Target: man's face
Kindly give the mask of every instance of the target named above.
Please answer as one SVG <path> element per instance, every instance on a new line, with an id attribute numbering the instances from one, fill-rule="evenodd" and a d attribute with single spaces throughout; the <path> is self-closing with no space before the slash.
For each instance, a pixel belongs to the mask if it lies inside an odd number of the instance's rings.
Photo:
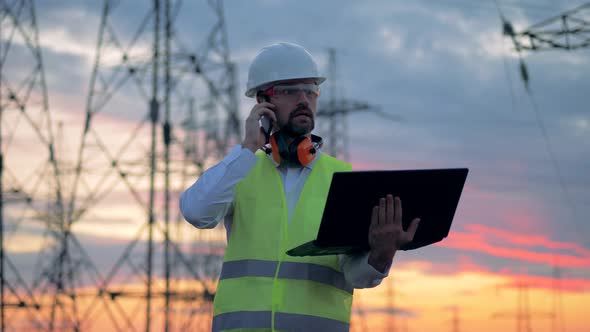
<path id="1" fill-rule="evenodd" d="M 279 94 L 270 97 L 270 102 L 276 106 L 275 111 L 277 119 L 277 127 L 284 133 L 291 137 L 297 137 L 311 133 L 315 126 L 315 116 L 317 109 L 317 102 L 318 96 L 306 93 L 303 89 L 296 89 L 296 94 L 284 95 Z M 284 86 L 303 87 L 307 84 L 315 84 L 314 79 L 303 79 L 301 80 L 294 80 L 282 82 L 276 86 Z"/>

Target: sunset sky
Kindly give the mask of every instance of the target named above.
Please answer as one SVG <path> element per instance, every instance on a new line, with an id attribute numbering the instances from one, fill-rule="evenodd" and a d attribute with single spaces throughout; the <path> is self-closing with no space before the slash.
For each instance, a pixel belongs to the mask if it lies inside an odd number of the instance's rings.
<path id="1" fill-rule="evenodd" d="M 350 162 L 356 170 L 464 167 L 471 169 L 448 237 L 440 243 L 413 251 L 397 252 L 391 272 L 380 287 L 356 292 L 352 331 L 391 331 L 391 323 L 400 331 L 453 331 L 454 313 L 461 331 L 516 331 L 520 299 L 527 298 L 533 331 L 589 331 L 590 304 L 590 137 L 590 54 L 588 49 L 529 52 L 522 55 L 530 76 L 529 95 L 519 75 L 518 57 L 510 40 L 502 35 L 501 21 L 494 1 L 445 0 L 393 1 L 225 0 L 224 8 L 230 56 L 237 66 L 241 127 L 255 101 L 243 96 L 249 64 L 260 48 L 280 40 L 302 44 L 315 56 L 323 73 L 328 76 L 328 47 L 337 50 L 337 96 L 369 103 L 398 121 L 368 113 L 348 116 Z M 46 145 L 50 126 L 61 172 L 60 180 L 66 204 L 76 195 L 76 215 L 72 231 L 78 244 L 72 257 L 92 261 L 93 268 L 81 265 L 79 286 L 87 287 L 113 273 L 112 284 L 135 284 L 131 264 L 115 268 L 125 249 L 139 239 L 129 258 L 144 266 L 149 180 L 150 127 L 147 119 L 148 101 L 131 79 L 120 86 L 102 108 L 97 107 L 83 151 L 85 171 L 76 183 L 74 173 L 79 156 L 95 58 L 103 1 L 36 1 L 36 10 L 51 119 L 47 121 L 42 111 L 40 90 L 34 90 L 27 109 L 30 119 L 11 109 L 2 114 L 2 146 L 5 157 L 4 191 L 19 187 L 35 199 L 29 205 L 14 191 L 4 209 L 6 254 L 29 285 L 50 263 L 56 240 L 49 231 L 59 226 L 43 212 L 55 199 L 55 174 L 49 162 Z M 181 222 L 171 235 L 184 252 L 221 253 L 225 239 L 224 229 L 198 232 L 180 219 L 177 209 L 180 191 L 196 180 L 197 166 L 180 163 L 180 145 L 173 147 L 170 220 Z M 152 37 L 148 32 L 129 47 L 132 37 L 150 8 L 149 1 L 120 0 L 109 20 L 109 27 L 133 60 L 150 53 Z M 202 49 L 215 20 L 212 9 L 199 1 L 183 1 L 175 22 L 176 48 Z M 580 5 L 585 1 L 498 0 L 502 12 L 518 31 Z M 7 53 L 3 76 L 2 101 L 7 94 L 6 86 L 16 87 L 32 70 L 33 60 L 22 39 L 16 38 Z M 155 215 L 158 227 L 153 238 L 161 244 L 164 213 L 161 131 L 157 131 L 158 169 L 156 176 Z M 184 91 L 195 96 L 195 109 L 200 119 L 207 119 L 206 94 L 198 83 Z M 173 104 L 172 117 L 176 138 L 188 138 L 179 125 L 187 116 L 187 104 Z M 101 56 L 102 69 L 121 64 L 121 53 L 105 51 Z M 200 276 L 218 274 L 218 266 L 192 265 Z M 155 275 L 162 276 L 162 245 L 156 244 Z M 130 311 L 141 328 L 144 310 Z M 108 327 L 108 317 L 101 317 L 93 328 Z M 3 19 L 2 38 L 9 36 L 9 24 Z M 17 284 L 15 272 L 8 268 L 8 281 Z M 329 76 L 321 98 L 327 98 L 331 82 Z M 149 74 L 141 84 L 150 96 Z M 590 22 L 590 7 L 580 16 Z M 211 158 L 203 161 L 206 169 L 216 161 Z M 202 285 L 184 285 L 185 289 L 202 289 Z M 93 108 L 102 98 L 96 94 Z M 161 301 L 153 306 L 161 312 Z M 117 174 L 126 171 L 126 180 Z M 43 130 L 40 136 L 34 122 Z"/>

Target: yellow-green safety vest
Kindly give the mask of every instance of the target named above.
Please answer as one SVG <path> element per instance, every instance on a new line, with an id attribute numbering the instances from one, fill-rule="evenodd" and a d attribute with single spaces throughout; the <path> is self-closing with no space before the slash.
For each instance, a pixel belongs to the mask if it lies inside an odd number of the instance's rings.
<path id="1" fill-rule="evenodd" d="M 232 228 L 214 301 L 213 331 L 348 331 L 349 327 L 353 294 L 353 288 L 345 279 L 339 265 L 337 256 L 293 257 L 286 255 L 287 250 L 316 238 L 333 172 L 351 170 L 350 164 L 338 160 L 326 154 L 321 154 L 315 163 L 298 201 L 290 225 L 282 181 L 274 163 L 263 153 L 258 152 L 258 162 L 245 178 L 236 185 L 234 197 L 234 211 Z"/>

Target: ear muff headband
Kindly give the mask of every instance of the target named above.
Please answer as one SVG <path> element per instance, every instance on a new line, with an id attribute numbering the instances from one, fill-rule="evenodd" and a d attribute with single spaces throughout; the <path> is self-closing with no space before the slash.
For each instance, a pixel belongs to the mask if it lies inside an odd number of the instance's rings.
<path id="1" fill-rule="evenodd" d="M 281 162 L 281 159 L 279 149 L 277 142 L 276 134 L 272 134 L 274 135 L 271 135 L 270 140 L 271 147 L 270 152 L 272 153 L 272 157 L 274 161 L 278 164 L 282 163 Z"/>

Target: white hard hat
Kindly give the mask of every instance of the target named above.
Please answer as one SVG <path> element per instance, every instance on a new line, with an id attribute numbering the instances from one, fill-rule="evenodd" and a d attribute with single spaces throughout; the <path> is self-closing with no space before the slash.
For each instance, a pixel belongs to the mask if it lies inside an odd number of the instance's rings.
<path id="1" fill-rule="evenodd" d="M 282 42 L 265 47 L 257 54 L 249 68 L 248 78 L 245 95 L 248 97 L 254 97 L 257 91 L 273 82 L 278 81 L 294 79 L 315 78 L 318 85 L 324 82 L 326 78 L 319 75 L 317 66 L 310 53 L 302 47 L 295 44 Z"/>

